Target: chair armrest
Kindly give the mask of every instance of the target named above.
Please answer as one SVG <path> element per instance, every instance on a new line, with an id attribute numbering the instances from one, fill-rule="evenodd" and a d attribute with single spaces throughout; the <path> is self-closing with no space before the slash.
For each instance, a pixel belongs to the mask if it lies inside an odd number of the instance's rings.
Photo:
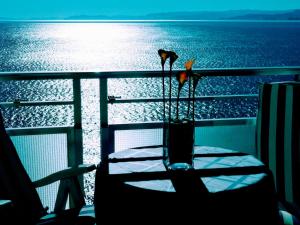
<path id="1" fill-rule="evenodd" d="M 92 171 L 96 169 L 96 166 L 93 164 L 83 164 L 76 167 L 74 167 L 59 171 L 45 177 L 34 182 L 33 183 L 36 188 L 44 186 L 55 182 L 60 180 L 70 178 L 76 176 L 81 175 L 88 172 Z"/>

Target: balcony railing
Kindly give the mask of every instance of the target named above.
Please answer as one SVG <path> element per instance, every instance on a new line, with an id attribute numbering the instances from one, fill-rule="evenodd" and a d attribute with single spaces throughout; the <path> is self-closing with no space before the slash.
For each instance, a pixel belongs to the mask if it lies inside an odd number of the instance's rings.
<path id="1" fill-rule="evenodd" d="M 99 126 L 101 143 L 101 149 L 99 149 L 102 159 L 116 150 L 115 138 L 116 132 L 127 130 L 154 129 L 162 129 L 162 121 L 109 124 L 109 112 L 108 108 L 109 104 L 157 102 L 162 102 L 163 98 L 135 98 L 127 99 L 109 98 L 108 91 L 108 79 L 135 78 L 158 78 L 162 76 L 161 71 L 119 71 L 117 72 L 7 72 L 0 72 L 0 81 L 37 80 L 72 80 L 72 86 L 73 96 L 71 100 L 57 101 L 29 101 L 20 99 L 16 99 L 10 102 L 0 102 L 0 107 L 45 106 L 73 106 L 73 113 L 72 117 L 73 125 L 65 127 L 52 126 L 52 127 L 8 128 L 7 131 L 12 136 L 24 136 L 42 134 L 59 134 L 63 133 L 67 135 L 67 166 L 75 166 L 83 163 L 83 132 L 82 107 L 81 80 L 86 79 L 96 79 L 99 83 L 99 91 L 100 101 L 99 112 L 100 122 Z M 219 76 L 258 76 L 287 75 L 292 76 L 294 80 L 300 80 L 300 67 L 285 67 L 273 68 L 245 68 L 223 69 L 201 69 L 194 71 L 208 77 Z M 255 118 L 250 117 L 244 118 L 235 118 L 207 119 L 196 121 L 196 127 L 216 127 L 228 126 L 237 127 L 250 125 L 255 126 Z M 204 96 L 197 97 L 195 101 L 220 99 L 241 98 L 257 98 L 257 94 L 242 94 L 240 95 L 226 95 Z M 187 98 L 181 98 L 181 101 L 187 101 Z"/>
<path id="2" fill-rule="evenodd" d="M 4 107 L 23 106 L 43 106 L 72 105 L 74 109 L 73 119 L 74 123 L 74 147 L 70 154 L 69 159 L 73 159 L 67 164 L 72 165 L 77 165 L 83 163 L 82 126 L 82 120 L 81 109 L 82 105 L 81 86 L 81 79 L 99 79 L 100 107 L 100 118 L 101 158 L 105 157 L 115 150 L 115 131 L 122 130 L 149 129 L 162 128 L 162 121 L 137 123 L 109 124 L 108 117 L 108 104 L 155 102 L 161 102 L 163 98 L 116 99 L 108 99 L 108 79 L 131 78 L 157 78 L 162 76 L 161 71 L 119 71 L 117 72 L 14 72 L 0 72 L 0 81 L 21 80 L 53 80 L 68 79 L 72 80 L 73 90 L 73 100 L 69 101 L 27 101 L 17 100 L 10 102 L 0 102 L 0 106 Z M 300 67 L 273 67 L 269 68 L 239 68 L 217 69 L 197 69 L 194 71 L 205 76 L 259 76 L 282 75 L 293 75 L 295 80 L 299 80 L 300 74 Z M 255 123 L 255 118 L 248 118 L 220 119 L 201 120 L 196 122 L 196 126 L 242 125 L 251 124 Z M 241 98 L 257 98 L 255 94 L 243 94 L 241 95 L 227 95 L 207 96 L 197 97 L 196 101 L 208 99 L 224 99 L 240 97 Z M 41 128 L 30 128 L 31 132 L 34 130 L 37 132 L 42 131 Z M 58 130 L 66 128 L 53 127 Z M 187 98 L 182 98 L 181 101 L 187 101 Z M 10 132 L 14 132 L 14 129 L 10 129 Z"/>

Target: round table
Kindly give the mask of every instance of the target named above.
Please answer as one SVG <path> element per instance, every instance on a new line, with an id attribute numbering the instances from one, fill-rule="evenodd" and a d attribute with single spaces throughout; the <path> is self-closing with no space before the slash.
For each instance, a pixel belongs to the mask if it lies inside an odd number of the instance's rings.
<path id="1" fill-rule="evenodd" d="M 100 222 L 106 221 L 110 223 L 119 218 L 132 224 L 142 222 L 140 218 L 148 222 L 171 222 L 176 224 L 178 221 L 191 222 L 198 219 L 206 224 L 224 223 L 235 224 L 261 223 L 274 224 L 278 219 L 278 212 L 273 179 L 272 175 L 262 162 L 251 155 L 223 148 L 202 146 L 195 146 L 194 151 L 193 170 L 185 171 L 171 171 L 166 168 L 162 159 L 162 147 L 147 147 L 130 149 L 110 154 L 108 159 L 100 163 L 97 169 L 95 195 L 96 219 Z"/>

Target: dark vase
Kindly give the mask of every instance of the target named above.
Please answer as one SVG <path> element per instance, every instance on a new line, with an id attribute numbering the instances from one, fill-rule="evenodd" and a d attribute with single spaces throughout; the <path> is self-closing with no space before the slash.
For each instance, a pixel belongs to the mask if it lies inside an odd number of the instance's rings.
<path id="1" fill-rule="evenodd" d="M 189 120 L 172 120 L 169 124 L 169 122 L 164 123 L 164 141 L 163 156 L 164 162 L 166 166 L 170 166 L 175 163 L 186 163 L 191 166 L 193 165 L 194 145 L 194 122 Z"/>

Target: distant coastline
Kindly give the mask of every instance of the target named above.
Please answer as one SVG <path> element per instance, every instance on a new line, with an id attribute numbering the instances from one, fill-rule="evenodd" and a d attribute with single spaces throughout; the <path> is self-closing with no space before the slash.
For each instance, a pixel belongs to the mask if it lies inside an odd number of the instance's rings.
<path id="1" fill-rule="evenodd" d="M 180 22 L 184 23 L 193 22 L 205 22 L 218 23 L 216 22 L 223 23 L 221 22 L 228 23 L 300 23 L 300 20 L 258 20 L 242 19 L 228 20 L 224 19 L 218 20 L 1 20 L 0 18 L 0 23 L 176 23 Z"/>
<path id="2" fill-rule="evenodd" d="M 45 22 L 49 21 L 62 22 L 75 22 L 79 21 L 84 22 L 84 21 L 91 22 L 133 22 L 131 21 L 140 22 L 147 22 L 151 21 L 160 22 L 168 21 L 166 22 L 175 21 L 300 21 L 300 9 L 296 9 L 294 10 L 273 11 L 251 10 L 240 10 L 218 11 L 175 12 L 155 13 L 144 15 L 135 16 L 129 15 L 75 15 L 62 18 L 55 17 L 33 18 L 8 18 L 0 17 L 0 21 L 41 21 Z"/>

